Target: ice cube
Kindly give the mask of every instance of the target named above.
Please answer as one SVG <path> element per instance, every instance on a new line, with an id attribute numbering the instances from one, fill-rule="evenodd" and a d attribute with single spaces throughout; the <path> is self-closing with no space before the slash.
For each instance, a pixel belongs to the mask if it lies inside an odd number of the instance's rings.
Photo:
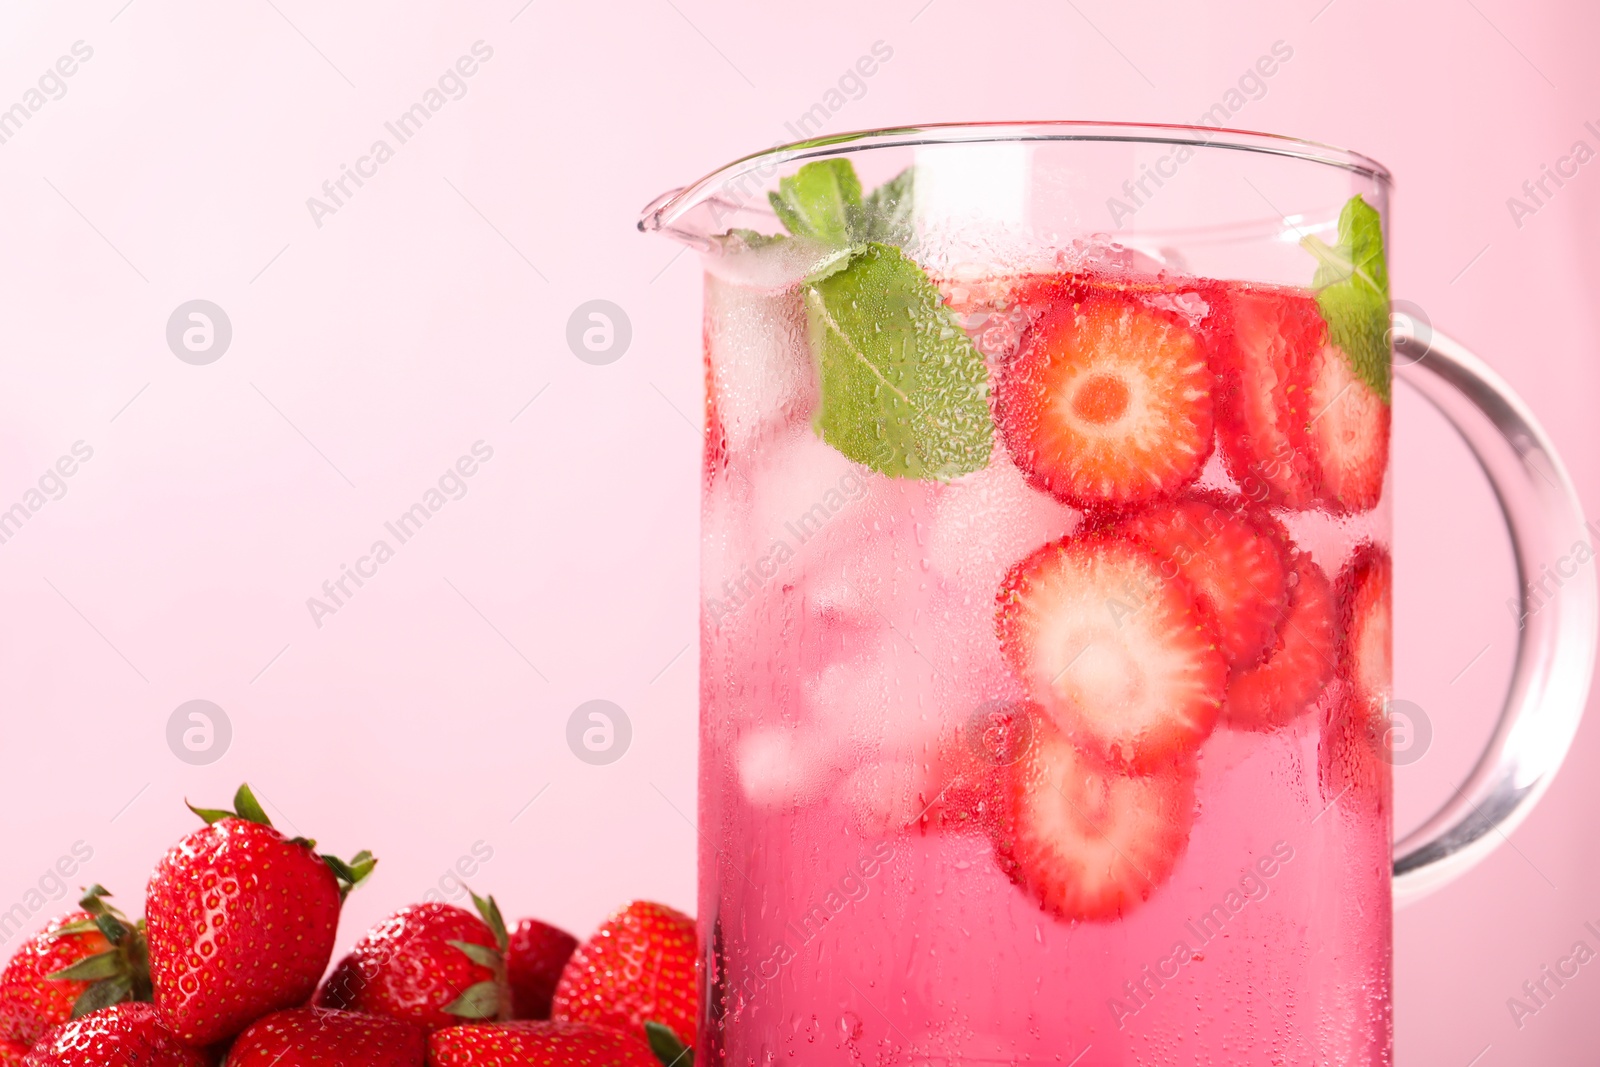
<path id="1" fill-rule="evenodd" d="M 812 726 L 773 725 L 758 728 L 744 737 L 737 745 L 736 763 L 740 785 L 751 804 L 770 810 L 808 805 L 823 795 L 832 784 L 839 770 L 829 758 L 830 743 Z"/>
<path id="2" fill-rule="evenodd" d="M 997 449 L 988 467 L 949 483 L 934 505 L 928 547 L 928 561 L 945 579 L 965 590 L 994 594 L 1011 566 L 1031 551 L 1074 530 L 1081 523 L 1081 514 L 1048 494 L 1033 488 L 1003 449 Z"/>
<path id="3" fill-rule="evenodd" d="M 914 828 L 927 810 L 937 799 L 943 785 L 932 760 L 912 757 L 866 760 L 847 775 L 839 786 L 839 803 L 845 808 L 858 832 L 868 838 L 892 836 Z"/>
<path id="4" fill-rule="evenodd" d="M 711 406 L 735 464 L 777 426 L 807 420 L 815 406 L 816 386 L 809 344 L 806 313 L 797 288 L 767 290 L 739 285 L 707 274 L 705 296 L 705 338 Z"/>

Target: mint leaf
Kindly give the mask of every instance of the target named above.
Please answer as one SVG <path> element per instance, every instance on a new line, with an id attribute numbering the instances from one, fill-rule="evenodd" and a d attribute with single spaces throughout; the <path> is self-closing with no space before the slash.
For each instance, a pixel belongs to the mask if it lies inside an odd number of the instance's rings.
<path id="1" fill-rule="evenodd" d="M 849 245 L 872 241 L 901 244 L 910 239 L 913 202 L 914 169 L 908 168 L 884 184 L 863 200 L 860 182 L 849 159 L 831 159 L 805 164 L 793 175 L 780 179 L 778 191 L 767 194 L 775 212 L 790 234 L 837 245 Z M 746 236 L 750 231 L 729 231 Z M 747 235 L 746 243 L 757 244 Z M 780 238 L 766 238 L 767 243 Z"/>
<path id="2" fill-rule="evenodd" d="M 895 246 L 873 242 L 854 255 L 845 267 L 808 284 L 803 293 L 809 317 L 812 348 L 820 364 L 821 399 L 815 422 L 818 435 L 846 456 L 892 477 L 948 479 L 983 468 L 988 463 L 992 436 L 986 367 L 982 356 L 956 322 L 922 268 Z"/>
<path id="3" fill-rule="evenodd" d="M 905 244 L 912 236 L 912 217 L 914 205 L 914 168 L 908 168 L 878 187 L 866 199 L 863 212 L 864 240 L 900 244 Z"/>
<path id="4" fill-rule="evenodd" d="M 1380 213 L 1356 195 L 1345 204 L 1338 221 L 1338 244 L 1332 247 L 1310 234 L 1300 244 L 1320 261 L 1313 280 L 1317 302 L 1329 329 L 1331 341 L 1345 353 L 1355 374 L 1388 403 L 1390 399 L 1390 301 Z"/>
<path id="5" fill-rule="evenodd" d="M 725 237 L 736 238 L 744 243 L 746 247 L 754 249 L 766 247 L 783 242 L 788 239 L 783 235 L 768 235 L 744 228 L 734 228 L 729 230 Z"/>
<path id="6" fill-rule="evenodd" d="M 780 179 L 778 190 L 767 195 L 779 219 L 793 236 L 813 238 L 828 244 L 851 244 L 861 224 L 863 207 L 861 185 L 849 159 L 828 159 L 805 164 L 795 174 Z"/>

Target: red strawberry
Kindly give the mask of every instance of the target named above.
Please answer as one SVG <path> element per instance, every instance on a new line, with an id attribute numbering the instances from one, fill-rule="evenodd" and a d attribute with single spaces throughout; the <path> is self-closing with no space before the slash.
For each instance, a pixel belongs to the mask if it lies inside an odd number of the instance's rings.
<path id="1" fill-rule="evenodd" d="M 461 908 L 439 902 L 408 906 L 372 928 L 337 966 L 317 996 L 319 1006 L 388 1016 L 413 1022 L 429 1030 L 473 1020 L 502 1020 L 510 1018 L 510 994 L 506 976 L 507 932 L 495 901 L 472 896 L 482 919 Z"/>
<path id="2" fill-rule="evenodd" d="M 1256 665 L 1275 636 L 1277 623 L 1288 602 L 1287 563 L 1279 542 L 1238 509 L 1225 508 L 1221 499 L 1193 498 L 1157 505 L 1116 525 L 1112 532 L 1142 545 L 1163 562 L 1166 573 L 1181 576 L 1194 591 L 1196 602 L 1216 636 L 1220 650 L 1234 672 Z"/>
<path id="3" fill-rule="evenodd" d="M 33 1044 L 6 1039 L 0 1039 L 0 1067 L 18 1067 L 24 1060 Z"/>
<path id="4" fill-rule="evenodd" d="M 1139 906 L 1169 876 L 1186 845 L 1195 811 L 1193 762 L 1183 761 L 1150 776 L 1130 776 L 1108 769 L 1078 750 L 1065 736 L 1046 721 L 1039 722 L 1029 755 L 1013 767 L 1009 782 L 1009 809 L 1005 826 L 997 835 L 997 852 L 1003 871 L 1034 895 L 1046 911 L 1068 920 L 1116 918 Z"/>
<path id="5" fill-rule="evenodd" d="M 1347 684 L 1347 693 L 1324 724 L 1321 753 L 1322 785 L 1329 802 L 1351 792 L 1353 801 L 1382 809 L 1387 800 L 1390 777 L 1386 705 L 1390 695 L 1392 672 L 1392 563 L 1386 550 L 1370 542 L 1360 546 L 1338 579 L 1340 647 L 1339 664 Z"/>
<path id="6" fill-rule="evenodd" d="M 1315 704 L 1333 672 L 1335 656 L 1334 605 L 1329 581 L 1308 553 L 1300 552 L 1294 558 L 1294 576 L 1287 607 L 1282 615 L 1273 644 L 1263 662 L 1237 675 L 1230 685 L 1223 709 L 1223 719 L 1231 726 L 1242 729 L 1265 730 L 1284 725 Z"/>
<path id="7" fill-rule="evenodd" d="M 639 1036 L 603 1026 L 545 1021 L 519 1021 L 510 1023 L 465 1025 L 436 1031 L 429 1037 L 429 1067 L 663 1067 L 649 1045 Z M 692 1062 L 687 1056 L 679 1067 L 687 1067 Z"/>
<path id="8" fill-rule="evenodd" d="M 18 1042 L 24 1051 L 50 1028 L 77 1016 L 127 1000 L 149 1001 L 151 997 L 143 922 L 133 923 L 102 899 L 110 895 L 99 885 L 91 887 L 79 901 L 83 910 L 55 920 L 17 951 L 0 974 L 0 1038 Z"/>
<path id="9" fill-rule="evenodd" d="M 233 1042 L 224 1067 L 424 1067 L 427 1048 L 427 1032 L 418 1026 L 395 1019 L 310 1007 L 274 1013 L 254 1022 Z"/>
<path id="10" fill-rule="evenodd" d="M 514 1019 L 546 1019 L 550 1016 L 552 998 L 562 971 L 578 944 L 575 938 L 563 930 L 532 918 L 522 920 L 510 934 L 507 956 L 508 979 L 510 984 Z"/>
<path id="11" fill-rule="evenodd" d="M 1228 469 L 1248 499 L 1296 509 L 1312 508 L 1318 500 L 1318 481 L 1306 447 L 1304 428 L 1310 416 L 1305 395 L 1306 369 L 1325 344 L 1328 330 L 1313 297 L 1305 292 L 1283 288 L 1236 285 L 1220 287 L 1213 295 L 1225 327 L 1218 360 L 1221 383 L 1218 417 L 1218 438 Z"/>
<path id="12" fill-rule="evenodd" d="M 266 1013 L 305 1004 L 329 962 L 344 894 L 369 874 L 376 860 L 364 852 L 348 863 L 315 853 L 314 842 L 280 835 L 245 784 L 235 795 L 236 812 L 191 808 L 209 824 L 184 838 L 167 853 L 151 878 L 147 891 L 148 943 L 155 1002 L 165 1024 L 190 1045 L 206 1045 L 229 1038 Z"/>
<path id="13" fill-rule="evenodd" d="M 213 1058 L 205 1052 L 187 1045 L 164 1025 L 156 1008 L 148 1003 L 120 1003 L 58 1026 L 47 1032 L 22 1061 L 24 1067 L 210 1067 Z"/>
<path id="14" fill-rule="evenodd" d="M 1014 567 L 999 592 L 997 629 L 1004 655 L 1059 727 L 1076 742 L 1124 768 L 1139 771 L 1157 768 L 1196 749 L 1215 726 L 1226 683 L 1227 665 L 1186 581 L 1163 573 L 1165 564 L 1146 549 L 1121 538 L 1072 536 L 1039 549 Z"/>
<path id="15" fill-rule="evenodd" d="M 552 1004 L 552 1020 L 606 1025 L 638 1034 L 648 1021 L 663 1024 L 686 1044 L 695 1040 L 698 1012 L 697 966 L 698 952 L 695 920 L 662 904 L 634 901 L 612 915 L 571 957 L 557 986 Z"/>
<path id="16" fill-rule="evenodd" d="M 1130 294 L 1103 286 L 1064 285 L 1054 305 L 1027 330 L 1018 353 L 997 385 L 998 421 L 1013 458 L 1037 485 L 1075 507 L 1120 506 L 1141 503 L 1173 493 L 1197 477 L 1212 448 L 1212 378 L 1203 339 L 1179 315 L 1153 307 Z"/>

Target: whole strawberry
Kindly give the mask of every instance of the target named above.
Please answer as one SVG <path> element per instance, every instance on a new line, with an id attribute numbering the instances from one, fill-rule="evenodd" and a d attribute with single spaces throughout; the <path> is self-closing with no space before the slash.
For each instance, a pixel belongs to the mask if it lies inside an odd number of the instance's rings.
<path id="1" fill-rule="evenodd" d="M 47 1032 L 22 1061 L 23 1067 L 210 1067 L 211 1057 L 204 1052 L 186 1045 L 163 1024 L 156 1009 L 148 1003 L 122 1003 L 89 1014 L 58 1026 Z"/>
<path id="2" fill-rule="evenodd" d="M 308 1007 L 273 1013 L 251 1024 L 233 1043 L 225 1067 L 425 1067 L 427 1032 L 411 1023 L 369 1015 Z"/>
<path id="3" fill-rule="evenodd" d="M 507 956 L 508 977 L 512 994 L 513 1018 L 534 1020 L 549 1019 L 554 991 L 563 969 L 577 946 L 577 940 L 565 931 L 535 919 L 523 919 L 510 934 Z"/>
<path id="4" fill-rule="evenodd" d="M 662 1067 L 651 1047 L 639 1036 L 602 1026 L 545 1021 L 518 1021 L 509 1023 L 465 1025 L 436 1031 L 429 1038 L 429 1067 Z M 687 1054 L 676 1067 L 686 1067 L 693 1062 Z"/>
<path id="5" fill-rule="evenodd" d="M 687 1045 L 695 1039 L 698 1011 L 697 971 L 698 955 L 695 920 L 664 905 L 642 901 L 630 903 L 603 923 L 593 936 L 576 950 L 563 972 L 553 999 L 552 1020 L 608 1025 L 639 1035 L 647 1022 L 661 1023 Z"/>
<path id="6" fill-rule="evenodd" d="M 99 885 L 91 887 L 80 900 L 82 910 L 53 921 L 15 953 L 0 974 L 0 1039 L 17 1043 L 25 1052 L 45 1031 L 76 1016 L 128 1000 L 148 1001 L 151 995 L 142 922 L 131 922 L 103 899 L 110 895 Z M 7 1062 L 0 1050 L 0 1066 Z"/>
<path id="7" fill-rule="evenodd" d="M 373 927 L 333 971 L 317 996 L 317 1006 L 380 1015 L 413 1022 L 429 1030 L 473 1020 L 509 1019 L 510 998 L 505 965 L 507 931 L 495 901 L 472 896 L 482 918 L 447 903 L 428 903 L 406 907 Z"/>
<path id="8" fill-rule="evenodd" d="M 147 935 L 154 999 L 163 1021 L 186 1043 L 200 1047 L 234 1036 L 255 1020 L 274 1011 L 306 1004 L 331 956 L 340 909 L 345 894 L 369 874 L 376 861 L 364 851 L 348 863 L 315 853 L 313 841 L 286 838 L 275 829 L 246 784 L 235 795 L 235 811 L 190 808 L 208 824 L 183 839 L 167 853 L 151 878 L 147 893 Z"/>

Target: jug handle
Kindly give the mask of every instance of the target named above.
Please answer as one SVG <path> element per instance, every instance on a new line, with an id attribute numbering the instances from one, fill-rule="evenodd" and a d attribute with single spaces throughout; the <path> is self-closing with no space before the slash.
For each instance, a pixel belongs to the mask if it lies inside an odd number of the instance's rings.
<path id="1" fill-rule="evenodd" d="M 1466 781 L 1434 815 L 1395 845 L 1393 891 L 1399 907 L 1421 898 L 1466 871 L 1507 838 L 1547 788 L 1570 748 L 1588 698 L 1596 653 L 1597 619 L 1596 546 L 1572 483 L 1549 438 L 1523 402 L 1495 372 L 1456 341 L 1395 314 L 1396 375 L 1441 411 L 1467 444 L 1489 480 L 1503 512 L 1514 551 L 1520 593 L 1518 645 L 1509 688 L 1493 737 Z M 1578 561 L 1574 575 L 1561 574 L 1559 588 L 1543 601 L 1529 595 L 1529 582 L 1571 560 L 1579 544 L 1585 546 L 1591 559 Z"/>

